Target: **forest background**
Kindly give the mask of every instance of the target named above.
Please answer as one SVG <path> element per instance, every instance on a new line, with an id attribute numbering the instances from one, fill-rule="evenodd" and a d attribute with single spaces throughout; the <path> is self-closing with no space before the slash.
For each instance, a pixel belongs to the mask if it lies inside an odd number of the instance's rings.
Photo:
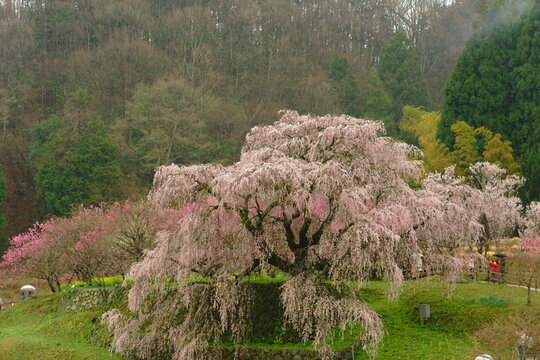
<path id="1" fill-rule="evenodd" d="M 151 185 L 154 168 L 167 163 L 188 164 L 211 162 L 229 164 L 237 160 L 245 134 L 255 125 L 274 123 L 281 108 L 312 114 L 341 113 L 384 120 L 389 135 L 421 146 L 426 153 L 428 170 L 437 170 L 454 163 L 463 169 L 480 157 L 503 165 L 510 172 L 518 172 L 521 166 L 513 159 L 509 136 L 518 150 L 530 133 L 508 136 L 503 129 L 484 128 L 480 121 L 458 124 L 450 129 L 452 122 L 469 119 L 442 114 L 447 133 L 440 134 L 444 143 L 437 141 L 440 113 L 434 111 L 453 108 L 444 102 L 445 87 L 469 39 L 475 34 L 482 34 L 513 24 L 531 8 L 533 1 L 517 0 L 205 0 L 0 0 L 0 206 L 0 226 L 2 233 L 0 252 L 10 236 L 20 233 L 36 221 L 55 215 L 67 215 L 78 205 L 144 197 Z M 528 115 L 517 116 L 512 121 L 530 121 Z M 518 161 L 523 159 L 522 153 L 516 151 Z M 537 195 L 524 194 L 530 201 Z"/>

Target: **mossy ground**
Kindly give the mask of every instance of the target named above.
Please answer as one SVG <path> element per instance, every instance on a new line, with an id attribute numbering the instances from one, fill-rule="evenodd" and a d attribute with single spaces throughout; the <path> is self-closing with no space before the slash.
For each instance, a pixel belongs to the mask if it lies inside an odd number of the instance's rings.
<path id="1" fill-rule="evenodd" d="M 382 282 L 370 282 L 364 292 L 364 298 L 381 316 L 385 326 L 386 335 L 380 347 L 377 360 L 452 359 L 460 360 L 474 358 L 474 354 L 488 353 L 492 350 L 474 340 L 475 331 L 489 326 L 491 322 L 524 310 L 526 301 L 526 290 L 500 285 L 477 283 L 458 283 L 451 297 L 446 296 L 449 287 L 435 280 L 424 280 L 407 282 L 399 300 L 391 302 L 386 295 L 387 284 Z M 102 327 L 95 326 L 104 308 L 78 313 L 66 312 L 59 307 L 61 294 L 39 294 L 36 298 L 24 301 L 0 313 L 0 360 L 53 359 L 122 359 L 109 353 L 105 347 L 107 335 Z M 424 323 L 419 320 L 418 306 L 421 302 L 431 304 L 431 319 Z M 301 344 L 275 344 L 254 343 L 245 345 L 249 347 L 301 348 L 310 346 Z M 349 351 L 351 344 L 347 339 L 334 342 L 335 349 Z M 361 350 L 355 349 L 356 359 L 369 359 Z M 534 293 L 533 304 L 540 304 L 540 293 Z"/>

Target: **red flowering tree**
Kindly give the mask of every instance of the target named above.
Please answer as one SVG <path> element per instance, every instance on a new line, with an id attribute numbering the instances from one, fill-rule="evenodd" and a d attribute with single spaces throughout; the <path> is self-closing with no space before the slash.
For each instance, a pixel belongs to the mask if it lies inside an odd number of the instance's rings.
<path id="1" fill-rule="evenodd" d="M 149 201 L 157 209 L 174 208 L 187 210 L 184 218 L 178 225 L 158 234 L 155 248 L 130 270 L 136 282 L 129 295 L 129 306 L 135 317 L 126 316 L 115 310 L 103 315 L 114 334 L 113 349 L 148 360 L 164 353 L 178 360 L 222 358 L 218 344 L 222 335 L 230 332 L 234 341 L 240 342 L 249 330 L 253 296 L 244 280 L 251 274 L 269 265 L 289 274 L 290 278 L 280 288 L 285 320 L 306 341 L 310 339 L 325 359 L 333 356 L 330 346 L 336 327 L 343 332 L 355 324 L 361 324 L 364 330 L 357 340 L 372 355 L 383 335 L 382 323 L 377 313 L 355 295 L 354 287 L 374 276 L 389 278 L 394 290 L 398 290 L 403 278 L 402 270 L 415 262 L 415 255 L 422 253 L 425 271 L 436 273 L 461 271 L 463 260 L 452 255 L 452 249 L 474 245 L 481 233 L 481 226 L 476 220 L 468 196 L 476 194 L 461 178 L 441 174 L 428 177 L 421 190 L 410 186 L 418 181 L 423 166 L 412 158 L 417 152 L 416 148 L 386 137 L 382 123 L 342 116 L 302 116 L 287 110 L 273 126 L 256 127 L 247 135 L 240 161 L 227 167 L 217 165 L 167 166 L 158 168 Z M 189 280 L 194 272 L 210 279 L 202 283 Z M 186 315 L 179 320 L 179 309 L 185 309 Z"/>

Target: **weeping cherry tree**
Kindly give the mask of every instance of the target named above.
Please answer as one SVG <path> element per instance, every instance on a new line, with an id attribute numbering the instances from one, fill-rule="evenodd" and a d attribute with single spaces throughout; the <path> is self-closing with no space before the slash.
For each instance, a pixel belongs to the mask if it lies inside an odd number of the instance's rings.
<path id="1" fill-rule="evenodd" d="M 397 296 L 403 277 L 403 269 L 411 267 L 418 253 L 423 254 L 424 268 L 428 273 L 461 272 L 463 261 L 453 253 L 474 244 L 482 232 L 482 227 L 471 214 L 470 197 L 477 193 L 460 178 L 442 174 L 432 175 L 419 184 L 423 164 L 413 159 L 418 156 L 416 148 L 387 137 L 382 123 L 345 116 L 328 116 L 316 117 L 285 110 L 280 120 L 273 125 L 253 128 L 246 138 L 240 161 L 228 167 L 218 165 L 166 166 L 158 168 L 148 201 L 157 208 L 182 209 L 185 216 L 174 226 L 158 234 L 155 248 L 130 270 L 135 283 L 129 294 L 130 316 L 114 309 L 103 316 L 114 335 L 112 346 L 118 352 L 148 359 L 164 356 L 179 360 L 222 359 L 220 340 L 227 332 L 237 344 L 244 341 L 250 330 L 254 295 L 246 280 L 252 274 L 269 265 L 290 275 L 280 288 L 285 322 L 299 333 L 303 341 L 311 341 L 324 360 L 334 356 L 330 346 L 337 328 L 342 335 L 355 326 L 361 325 L 363 329 L 356 341 L 371 355 L 376 354 L 376 346 L 384 336 L 380 316 L 358 297 L 359 285 L 373 278 L 386 278 L 391 283 L 389 296 Z"/>

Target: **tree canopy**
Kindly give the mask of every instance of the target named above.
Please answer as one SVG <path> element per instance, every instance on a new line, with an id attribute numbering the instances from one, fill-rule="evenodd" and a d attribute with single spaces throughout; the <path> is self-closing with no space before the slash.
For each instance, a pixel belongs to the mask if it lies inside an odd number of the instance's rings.
<path id="1" fill-rule="evenodd" d="M 400 128 L 413 134 L 416 138 L 422 151 L 424 158 L 424 166 L 427 172 L 437 171 L 442 173 L 448 167 L 456 163 L 456 159 L 445 145 L 437 139 L 437 129 L 440 118 L 440 113 L 436 112 L 427 112 L 419 108 L 411 106 L 405 106 L 403 109 L 403 115 L 399 123 Z"/>
<path id="2" fill-rule="evenodd" d="M 84 100 L 74 104 L 73 91 L 84 88 L 94 99 L 93 113 L 101 119 L 105 131 L 117 147 L 122 179 L 121 189 L 125 196 L 138 197 L 151 187 L 152 167 L 174 161 L 183 164 L 198 162 L 218 162 L 226 165 L 238 160 L 244 136 L 254 125 L 274 123 L 278 109 L 288 108 L 315 115 L 353 113 L 363 110 L 369 89 L 381 89 L 368 83 L 370 70 L 377 66 L 382 78 L 382 51 L 399 27 L 407 33 L 406 57 L 415 52 L 435 107 L 440 106 L 444 85 L 465 42 L 474 29 L 490 22 L 489 13 L 494 1 L 473 0 L 469 1 L 319 0 L 302 1 L 282 0 L 259 2 L 244 0 L 203 1 L 135 0 L 61 0 L 15 1 L 0 1 L 0 97 L 0 163 L 10 184 L 6 208 L 9 220 L 8 235 L 19 233 L 45 215 L 44 193 L 35 178 L 34 130 L 55 116 L 66 123 L 68 129 L 78 125 L 77 106 L 85 106 Z M 161 121 L 170 117 L 167 113 L 180 108 L 191 114 L 189 132 L 170 131 Z M 164 91 L 175 84 L 186 91 L 174 97 Z M 369 116 L 386 120 L 386 112 L 370 110 Z M 150 102 L 156 117 L 144 115 L 144 106 Z M 404 82 L 402 87 L 411 86 L 408 92 L 415 93 L 420 83 Z M 395 119 L 400 118 L 401 102 L 393 111 Z M 191 111 L 184 106 L 187 98 L 193 100 Z M 173 136 L 155 138 L 162 130 Z M 387 86 L 385 90 L 393 100 L 395 94 Z M 165 156 L 168 142 L 172 156 Z M 477 2 L 487 3 L 480 12 Z M 336 71 L 329 76 L 332 63 Z M 390 135 L 394 131 L 386 121 Z"/>
<path id="3" fill-rule="evenodd" d="M 424 164 L 427 172 L 436 171 L 443 172 L 449 165 L 456 165 L 456 173 L 463 175 L 468 171 L 470 166 L 481 160 L 496 164 L 511 174 L 515 174 L 520 166 L 513 156 L 513 149 L 511 143 L 507 140 L 503 140 L 500 134 L 494 134 L 485 127 L 475 128 L 462 121 L 452 124 L 452 131 L 456 139 L 454 146 L 454 151 L 450 151 L 448 147 L 437 138 L 437 129 L 442 115 L 438 112 L 427 112 L 411 106 L 405 106 L 403 110 L 403 116 L 400 122 L 400 127 L 404 130 L 411 132 L 417 139 L 424 156 Z"/>
<path id="4" fill-rule="evenodd" d="M 360 91 L 360 86 L 358 81 L 353 74 L 347 60 L 344 56 L 336 56 L 329 65 L 328 75 L 331 83 L 336 91 L 338 100 L 343 111 L 346 114 L 354 116 L 360 116 L 360 108 L 361 104 Z"/>

